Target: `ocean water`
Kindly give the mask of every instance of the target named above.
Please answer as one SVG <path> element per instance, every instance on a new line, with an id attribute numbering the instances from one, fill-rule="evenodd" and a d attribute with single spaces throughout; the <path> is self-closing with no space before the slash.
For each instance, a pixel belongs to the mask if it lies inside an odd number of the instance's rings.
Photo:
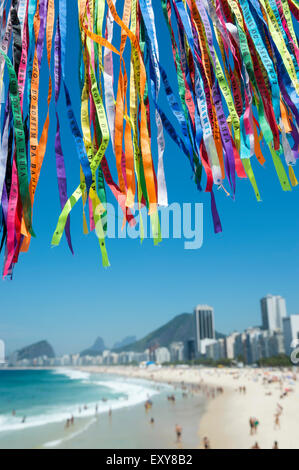
<path id="1" fill-rule="evenodd" d="M 77 423 L 79 417 L 82 424 L 80 432 L 95 419 L 97 406 L 99 416 L 103 413 L 107 413 L 110 408 L 114 410 L 132 406 L 145 401 L 150 397 L 158 393 L 154 385 L 148 382 L 142 381 L 125 380 L 119 377 L 100 375 L 68 369 L 58 369 L 54 370 L 0 370 L 0 447 L 13 440 L 17 443 L 19 436 L 25 437 L 31 435 L 41 436 L 45 428 L 58 423 L 62 429 L 65 421 L 73 415 Z M 38 444 L 43 444 L 39 437 Z M 15 416 L 12 414 L 15 409 Z"/>

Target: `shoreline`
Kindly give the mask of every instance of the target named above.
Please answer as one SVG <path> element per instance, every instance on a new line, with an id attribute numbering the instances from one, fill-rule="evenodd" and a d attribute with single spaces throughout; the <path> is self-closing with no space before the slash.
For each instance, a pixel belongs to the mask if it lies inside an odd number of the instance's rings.
<path id="1" fill-rule="evenodd" d="M 257 441 L 260 449 L 272 449 L 276 440 L 280 449 L 299 449 L 299 436 L 297 436 L 299 379 L 296 368 L 292 370 L 264 369 L 243 369 L 184 367 L 166 367 L 147 369 L 130 366 L 82 366 L 80 367 L 65 367 L 66 370 L 75 370 L 93 374 L 104 374 L 108 376 L 131 380 L 138 379 L 149 381 L 154 388 L 161 389 L 154 399 L 154 418 L 159 422 L 160 442 L 155 440 L 155 435 L 149 432 L 149 420 L 151 413 L 145 415 L 144 402 L 113 411 L 113 424 L 120 423 L 113 430 L 108 419 L 108 412 L 101 415 L 100 423 L 93 423 L 87 432 L 79 432 L 79 437 L 63 440 L 68 448 L 100 448 L 117 445 L 121 448 L 158 448 L 159 444 L 167 448 L 178 448 L 173 439 L 175 424 L 183 425 L 183 448 L 189 448 L 202 449 L 204 436 L 208 438 L 212 449 L 251 449 Z M 249 423 L 250 417 L 259 422 L 257 434 L 251 435 Z M 178 397 L 174 407 L 166 398 L 173 393 Z M 171 385 L 171 390 L 163 389 L 162 384 Z M 101 436 L 101 443 L 95 440 L 95 435 Z M 274 423 L 278 414 L 278 423 Z M 55 367 L 50 369 L 64 369 Z M 127 421 L 131 423 L 128 428 Z M 243 388 L 247 389 L 245 394 Z"/>
<path id="2" fill-rule="evenodd" d="M 215 404 L 221 401 L 221 403 L 229 403 L 234 390 L 229 387 L 223 388 L 219 383 L 211 381 L 205 381 L 201 375 L 201 369 L 197 368 L 175 368 L 163 367 L 159 369 L 142 369 L 138 367 L 130 366 L 86 366 L 75 368 L 78 370 L 88 372 L 92 374 L 104 374 L 132 379 L 142 379 L 157 384 L 163 384 L 171 386 L 176 390 L 180 390 L 182 393 L 186 392 L 192 396 L 199 397 L 205 401 L 201 415 L 196 417 L 197 421 L 195 422 L 197 437 L 197 442 L 196 449 L 204 449 L 203 440 L 204 436 L 213 436 L 212 429 L 208 427 L 207 423 L 214 420 L 214 416 L 215 412 L 214 408 Z M 190 419 L 194 420 L 194 415 Z M 220 387 L 221 393 L 218 392 Z M 205 423 L 204 427 L 201 423 Z"/>
<path id="3" fill-rule="evenodd" d="M 207 399 L 207 405 L 198 425 L 199 444 L 198 448 L 203 448 L 203 438 L 208 437 L 212 449 L 251 449 L 257 441 L 260 449 L 272 449 L 275 442 L 278 442 L 279 449 L 299 449 L 299 438 L 297 431 L 297 425 L 299 417 L 298 398 L 299 386 L 297 373 L 288 370 L 252 369 L 178 368 L 165 367 L 151 370 L 134 367 L 94 367 L 79 368 L 94 373 L 104 373 L 149 380 L 158 383 L 165 383 L 175 385 L 180 385 L 200 386 L 199 393 L 205 394 Z M 259 423 L 257 434 L 251 435 L 249 423 L 250 418 L 255 418 Z M 275 425 L 276 414 L 279 414 L 279 423 Z M 246 393 L 240 392 L 240 387 L 246 387 Z M 216 393 L 219 388 L 223 388 L 223 393 Z M 282 409 L 281 413 L 277 412 Z"/>
<path id="4" fill-rule="evenodd" d="M 88 417 L 74 412 L 75 424 L 65 429 L 65 421 L 49 421 L 38 425 L 30 424 L 30 414 L 24 428 L 11 431 L 2 431 L 5 433 L 0 435 L 0 449 L 35 449 L 111 449 L 197 449 L 199 444 L 198 433 L 198 423 L 203 413 L 206 404 L 201 396 L 189 396 L 184 399 L 181 388 L 169 387 L 145 377 L 146 380 L 125 373 L 115 374 L 115 370 L 91 370 L 87 368 L 79 368 L 83 373 L 91 376 L 89 380 L 103 384 L 107 381 L 108 386 L 125 391 L 131 388 L 139 389 L 142 394 L 134 404 L 126 401 L 107 404 L 106 410 L 101 410 L 100 398 L 98 412 L 89 413 L 95 407 L 87 402 L 88 408 Z M 176 441 L 175 427 L 178 423 L 183 428 L 182 443 Z M 65 372 L 71 372 L 74 376 L 80 372 L 78 368 L 65 368 Z M 146 410 L 144 404 L 149 398 L 153 403 L 152 409 Z M 175 395 L 175 402 L 170 401 L 166 398 L 170 395 Z M 81 397 L 82 401 L 82 411 L 85 400 L 84 393 Z M 113 409 L 110 417 L 109 408 Z M 80 407 L 80 401 L 76 406 Z M 150 422 L 154 417 L 154 423 Z"/>
<path id="5" fill-rule="evenodd" d="M 86 429 L 79 428 L 69 435 L 56 442 L 48 442 L 43 448 L 63 449 L 67 450 L 76 449 L 166 449 L 199 449 L 198 423 L 203 415 L 206 405 L 202 395 L 197 393 L 191 394 L 189 389 L 184 399 L 182 390 L 175 381 L 168 387 L 165 381 L 153 380 L 149 377 L 138 377 L 130 371 L 124 373 L 122 369 L 115 371 L 114 368 L 81 367 L 75 369 L 92 374 L 104 374 L 113 377 L 117 377 L 129 382 L 142 380 L 143 386 L 149 384 L 151 389 L 156 391 L 150 398 L 153 405 L 148 411 L 145 407 L 145 401 L 126 407 L 121 407 L 113 411 L 111 416 L 107 413 L 102 413 L 87 424 Z M 176 441 L 175 428 L 177 424 L 183 427 L 182 438 L 180 442 Z M 168 395 L 175 395 L 175 403 L 166 399 Z M 155 422 L 150 422 L 153 417 Z"/>

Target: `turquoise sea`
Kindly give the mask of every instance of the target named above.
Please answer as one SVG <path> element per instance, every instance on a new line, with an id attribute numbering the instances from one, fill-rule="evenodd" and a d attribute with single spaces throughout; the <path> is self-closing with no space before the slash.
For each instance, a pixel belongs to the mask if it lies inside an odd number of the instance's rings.
<path id="1" fill-rule="evenodd" d="M 110 376 L 100 375 L 68 369 L 57 369 L 55 370 L 0 370 L 0 441 L 7 433 L 39 427 L 53 423 L 59 423 L 64 422 L 72 416 L 76 418 L 87 418 L 106 412 L 111 408 L 113 410 L 134 405 L 147 400 L 147 398 L 157 393 L 150 383 L 137 381 L 125 381 L 121 378 Z"/>
<path id="2" fill-rule="evenodd" d="M 105 375 L 70 369 L 59 369 L 52 370 L 0 370 L 0 449 L 39 449 L 46 448 L 95 449 L 178 448 L 174 430 L 178 422 L 183 428 L 184 444 L 185 448 L 198 448 L 198 425 L 205 408 L 205 401 L 202 395 L 190 396 L 184 399 L 181 388 L 139 379 L 133 379 L 110 374 Z M 154 407 L 149 411 L 145 410 L 144 403 L 150 398 Z M 176 404 L 171 402 L 166 398 L 170 393 L 176 395 Z M 73 415 L 75 423 L 68 427 L 64 425 Z M 150 424 L 153 417 L 156 424 Z"/>

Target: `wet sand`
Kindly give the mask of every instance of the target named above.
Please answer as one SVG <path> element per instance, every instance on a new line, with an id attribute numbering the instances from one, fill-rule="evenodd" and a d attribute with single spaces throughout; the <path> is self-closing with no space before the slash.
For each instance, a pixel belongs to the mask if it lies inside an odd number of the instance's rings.
<path id="1" fill-rule="evenodd" d="M 299 436 L 298 432 L 299 410 L 298 402 L 299 396 L 299 380 L 297 369 L 291 370 L 243 369 L 187 368 L 178 368 L 164 367 L 160 369 L 153 370 L 134 367 L 98 367 L 87 369 L 91 372 L 102 372 L 123 375 L 129 377 L 137 377 L 157 382 L 193 384 L 201 387 L 201 392 L 207 401 L 206 411 L 203 416 L 194 416 L 193 421 L 197 420 L 198 432 L 198 448 L 202 448 L 202 441 L 205 436 L 209 438 L 212 449 L 251 449 L 257 441 L 261 449 L 272 449 L 274 442 L 277 441 L 280 449 L 299 449 Z M 256 435 L 251 435 L 249 421 L 251 417 L 259 421 L 258 431 Z M 280 405 L 283 409 L 280 419 L 280 427 L 275 427 L 275 416 Z M 246 394 L 240 393 L 238 388 L 246 386 Z M 223 388 L 223 393 L 219 394 L 216 392 L 219 387 Z"/>
<path id="2" fill-rule="evenodd" d="M 109 418 L 108 414 L 102 415 L 85 431 L 72 438 L 70 429 L 70 435 L 54 448 L 63 449 L 182 449 L 197 449 L 200 443 L 198 424 L 204 411 L 204 402 L 202 397 L 179 398 L 178 393 L 175 404 L 168 402 L 164 394 L 153 398 L 153 408 L 147 412 L 142 404 L 118 410 Z M 175 431 L 176 423 L 183 427 L 181 444 L 177 442 Z M 150 423 L 152 416 L 155 420 L 154 425 Z"/>
<path id="3" fill-rule="evenodd" d="M 200 443 L 198 424 L 205 411 L 206 401 L 202 394 L 195 394 L 189 393 L 184 397 L 180 387 L 169 386 L 158 384 L 154 384 L 157 394 L 150 397 L 154 405 L 147 412 L 143 403 L 137 404 L 113 410 L 111 417 L 107 411 L 88 417 L 75 418 L 74 426 L 65 429 L 65 422 L 52 423 L 12 432 L 8 432 L 1 436 L 0 443 L 0 449 L 194 449 L 198 448 Z M 176 439 L 175 427 L 178 423 L 183 428 L 182 439 L 179 444 Z M 170 395 L 175 395 L 175 402 L 171 402 L 166 398 Z M 124 382 L 130 378 L 123 377 Z M 154 424 L 151 423 L 151 418 L 154 418 Z"/>
<path id="4" fill-rule="evenodd" d="M 272 449 L 274 441 L 278 441 L 279 449 L 299 449 L 298 423 L 299 417 L 299 382 L 296 368 L 292 371 L 284 370 L 247 369 L 180 368 L 142 369 L 136 367 L 118 367 L 88 367 L 79 369 L 92 373 L 119 375 L 125 380 L 136 379 L 145 379 L 154 383 L 157 388 L 161 387 L 160 394 L 153 397 L 153 408 L 146 413 L 144 403 L 113 411 L 112 418 L 106 413 L 87 419 L 77 419 L 74 426 L 66 430 L 63 423 L 45 426 L 7 436 L 6 442 L 0 442 L 5 448 L 116 449 L 199 449 L 203 447 L 203 437 L 208 436 L 212 449 L 250 449 L 257 441 L 261 449 Z M 260 422 L 256 436 L 250 434 L 249 420 L 251 416 Z M 176 443 L 175 429 L 176 423 L 183 427 L 182 443 Z M 274 424 L 278 406 L 284 408 L 280 417 L 280 427 L 275 428 Z M 167 395 L 176 395 L 175 404 L 167 400 Z M 187 398 L 183 397 L 183 387 L 187 388 Z M 246 393 L 240 393 L 240 387 L 246 387 Z M 149 423 L 153 416 L 155 424 Z M 168 384 L 166 389 L 160 384 Z"/>

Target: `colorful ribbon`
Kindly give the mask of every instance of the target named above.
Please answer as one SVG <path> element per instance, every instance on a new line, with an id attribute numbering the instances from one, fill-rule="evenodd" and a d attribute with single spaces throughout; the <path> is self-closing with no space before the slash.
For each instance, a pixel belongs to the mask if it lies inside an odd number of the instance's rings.
<path id="1" fill-rule="evenodd" d="M 59 200 L 62 211 L 52 240 L 53 245 L 59 244 L 64 232 L 70 249 L 73 254 L 69 215 L 80 199 L 83 205 L 83 232 L 96 230 L 104 266 L 109 266 L 106 244 L 108 187 L 122 210 L 124 224 L 136 225 L 132 210 L 136 201 L 140 214 L 140 232 L 143 239 L 142 207 L 146 206 L 150 217 L 155 245 L 161 241 L 158 206 L 168 206 L 168 199 L 164 161 L 169 158 L 165 141 L 165 130 L 178 147 L 177 157 L 184 155 L 189 159 L 193 178 L 199 190 L 203 189 L 211 195 L 211 213 L 216 234 L 222 230 L 214 193 L 214 188 L 221 188 L 234 199 L 237 195 L 237 178 L 248 178 L 259 201 L 261 196 L 254 173 L 254 157 L 262 166 L 271 158 L 283 191 L 288 191 L 299 184 L 293 169 L 299 157 L 299 58 L 298 35 L 299 6 L 296 0 L 160 0 L 78 0 L 78 16 L 80 47 L 78 74 L 67 75 L 66 56 L 74 54 L 73 45 L 68 42 L 67 0 L 59 0 L 56 12 L 54 0 L 0 0 L 0 126 L 1 132 L 0 155 L 0 225 L 1 237 L 0 250 L 4 250 L 4 276 L 11 276 L 20 252 L 28 251 L 33 233 L 32 222 L 35 197 L 47 148 L 52 99 L 54 99 L 56 120 L 55 153 Z M 65 117 L 58 112 L 62 85 L 65 99 L 65 110 L 78 156 L 78 184 L 69 197 L 60 121 Z M 68 85 L 78 75 L 81 98 L 80 125 Z M 156 20 L 159 8 L 162 12 L 170 38 L 168 42 L 161 35 Z M 46 50 L 49 77 L 47 96 L 40 79 Z M 40 102 L 46 102 L 46 118 L 42 128 L 40 120 Z M 172 59 L 166 66 L 160 60 L 166 46 Z M 117 172 L 117 182 L 111 177 L 114 159 Z M 176 89 L 171 85 L 170 74 L 176 77 Z M 52 45 L 54 49 L 54 60 L 52 64 Z"/>

